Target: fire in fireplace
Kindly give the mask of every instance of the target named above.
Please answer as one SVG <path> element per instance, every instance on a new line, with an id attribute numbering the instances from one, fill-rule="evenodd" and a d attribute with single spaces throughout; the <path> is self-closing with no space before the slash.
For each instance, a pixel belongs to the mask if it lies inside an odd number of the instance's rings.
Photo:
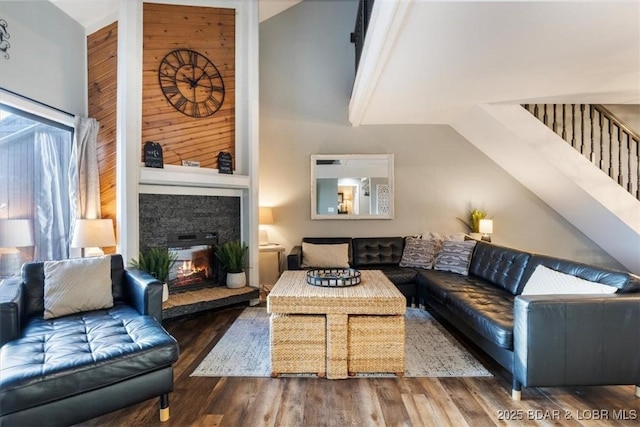
<path id="1" fill-rule="evenodd" d="M 170 293 L 174 293 L 221 285 L 219 263 L 213 252 L 218 242 L 218 232 L 193 232 L 195 233 L 173 234 L 168 235 L 168 251 L 176 255 L 176 261 L 169 272 L 167 281 Z"/>

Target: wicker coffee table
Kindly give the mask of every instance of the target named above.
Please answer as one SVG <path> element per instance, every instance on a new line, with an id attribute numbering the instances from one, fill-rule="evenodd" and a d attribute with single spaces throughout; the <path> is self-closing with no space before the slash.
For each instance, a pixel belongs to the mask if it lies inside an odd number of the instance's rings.
<path id="1" fill-rule="evenodd" d="M 387 372 L 402 375 L 404 371 L 405 357 L 404 351 L 405 337 L 404 315 L 406 308 L 406 299 L 380 270 L 362 270 L 362 280 L 359 285 L 339 288 L 318 287 L 307 284 L 305 271 L 285 271 L 267 297 L 267 309 L 270 314 L 271 367 L 272 377 L 285 373 L 312 373 L 332 379 L 340 379 L 360 373 Z"/>

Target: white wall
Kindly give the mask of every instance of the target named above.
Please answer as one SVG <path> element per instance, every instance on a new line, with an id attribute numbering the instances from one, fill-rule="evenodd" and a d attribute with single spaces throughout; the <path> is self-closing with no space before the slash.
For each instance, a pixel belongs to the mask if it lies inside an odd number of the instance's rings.
<path id="1" fill-rule="evenodd" d="M 287 252 L 305 236 L 400 236 L 434 231 L 449 232 L 466 230 L 457 217 L 463 217 L 470 207 L 485 208 L 494 220 L 494 243 L 592 263 L 620 268 L 619 264 L 450 127 L 442 125 L 395 125 L 350 127 L 347 111 L 354 74 L 354 51 L 348 37 L 354 26 L 357 2 L 324 2 L 307 0 L 262 23 L 260 31 L 260 205 L 274 207 L 275 223 L 269 230 L 270 241 L 285 244 Z M 394 153 L 395 157 L 395 220 L 336 220 L 310 221 L 310 154 Z"/>
<path id="2" fill-rule="evenodd" d="M 84 28 L 49 1 L 4 1 L 0 2 L 0 17 L 7 22 L 11 46 L 8 50 L 9 60 L 0 55 L 0 87 L 74 114 L 86 115 L 86 40 Z"/>
<path id="3" fill-rule="evenodd" d="M 604 106 L 608 109 L 619 119 L 637 133 L 640 133 L 640 104 L 609 104 Z"/>

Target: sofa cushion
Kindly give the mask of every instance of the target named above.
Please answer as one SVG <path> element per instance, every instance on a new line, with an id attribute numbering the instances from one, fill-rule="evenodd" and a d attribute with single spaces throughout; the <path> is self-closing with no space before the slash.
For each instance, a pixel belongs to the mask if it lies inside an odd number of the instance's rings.
<path id="1" fill-rule="evenodd" d="M 315 244 L 303 242 L 302 245 L 302 268 L 349 268 L 349 260 L 348 253 L 349 247 L 347 243 L 337 244 Z"/>
<path id="2" fill-rule="evenodd" d="M 406 284 L 414 284 L 416 277 L 417 273 L 414 269 L 396 266 L 382 266 L 376 267 L 374 266 L 370 268 L 382 271 L 392 283 L 396 286 Z"/>
<path id="3" fill-rule="evenodd" d="M 452 272 L 463 275 L 467 275 L 469 270 L 469 266 L 476 241 L 471 240 L 469 241 L 444 241 L 439 250 L 434 266 L 435 270 Z"/>
<path id="4" fill-rule="evenodd" d="M 618 289 L 613 286 L 604 285 L 582 279 L 575 276 L 559 272 L 548 268 L 539 264 L 523 288 L 522 295 L 576 294 L 610 294 L 615 293 Z"/>
<path id="5" fill-rule="evenodd" d="M 81 391 L 98 388 L 169 366 L 178 359 L 178 347 L 176 341 L 150 316 L 142 316 L 131 307 L 119 304 L 108 310 L 101 310 L 49 320 L 34 317 L 23 329 L 21 338 L 9 342 L 0 349 L 0 406 L 3 414 L 23 410 L 74 395 Z"/>
<path id="6" fill-rule="evenodd" d="M 356 268 L 369 266 L 398 265 L 401 260 L 403 251 L 404 241 L 403 237 L 376 237 L 374 238 L 355 238 L 352 240 L 353 250 L 353 261 L 352 265 Z"/>
<path id="7" fill-rule="evenodd" d="M 113 306 L 110 271 L 111 262 L 109 255 L 100 257 L 67 259 L 59 261 L 45 261 L 44 266 L 44 319 L 50 319 L 70 314 L 93 310 L 109 308 Z"/>
<path id="8" fill-rule="evenodd" d="M 418 270 L 416 280 L 420 295 L 428 295 L 434 298 L 442 304 L 445 304 L 447 293 L 461 289 L 465 286 L 472 284 L 476 281 L 482 281 L 484 280 L 473 276 L 466 276 L 455 274 L 450 272 L 434 270 Z"/>
<path id="9" fill-rule="evenodd" d="M 411 267 L 425 269 L 431 269 L 433 266 L 437 252 L 438 243 L 434 240 L 426 240 L 411 238 L 407 238 L 400 263 L 400 267 Z"/>
<path id="10" fill-rule="evenodd" d="M 472 258 L 469 273 L 480 277 L 508 291 L 514 295 L 519 294 L 524 286 L 523 275 L 531 257 L 528 253 L 496 245 L 481 241 L 478 241 Z"/>
<path id="11" fill-rule="evenodd" d="M 514 296 L 486 281 L 479 280 L 474 283 L 467 284 L 454 291 L 448 292 L 446 298 L 446 307 L 461 320 L 483 337 L 502 348 L 513 349 L 513 319 Z"/>

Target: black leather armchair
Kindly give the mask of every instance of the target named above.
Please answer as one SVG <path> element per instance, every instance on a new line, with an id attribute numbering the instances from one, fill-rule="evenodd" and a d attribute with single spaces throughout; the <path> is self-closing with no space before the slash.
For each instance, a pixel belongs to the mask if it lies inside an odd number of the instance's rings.
<path id="1" fill-rule="evenodd" d="M 0 425 L 71 425 L 156 396 L 160 396 L 160 417 L 162 421 L 169 419 L 168 394 L 173 388 L 173 375 L 172 364 L 178 359 L 178 343 L 161 327 L 162 305 L 162 284 L 151 276 L 138 270 L 125 270 L 121 255 L 112 255 L 111 260 L 111 275 L 114 304 L 112 308 L 79 313 L 48 320 L 43 319 L 44 301 L 44 278 L 43 263 L 30 263 L 23 266 L 22 280 L 5 280 L 0 287 Z"/>

